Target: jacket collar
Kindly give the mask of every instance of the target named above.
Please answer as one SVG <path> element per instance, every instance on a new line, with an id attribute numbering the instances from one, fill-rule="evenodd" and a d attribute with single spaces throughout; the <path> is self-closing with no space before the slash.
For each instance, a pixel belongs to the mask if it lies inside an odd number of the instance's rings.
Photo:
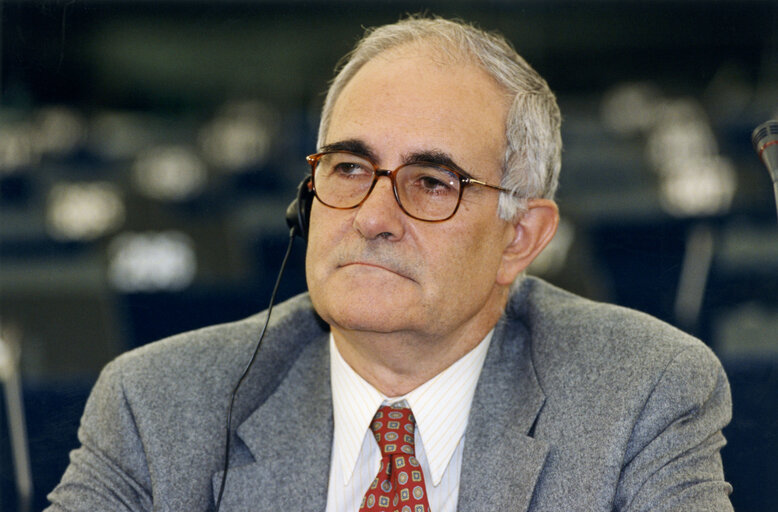
<path id="1" fill-rule="evenodd" d="M 532 437 L 533 426 L 546 399 L 537 378 L 532 360 L 530 336 L 522 322 L 510 319 L 507 313 L 496 327 L 493 341 L 488 353 L 475 394 L 465 438 L 465 449 L 460 484 L 458 507 L 459 512 L 472 512 L 486 510 L 505 510 L 526 511 L 530 504 L 534 489 L 543 468 L 550 445 Z"/>
<path id="2" fill-rule="evenodd" d="M 231 458 L 236 464 L 229 469 L 221 508 L 223 512 L 238 510 L 322 510 L 326 508 L 333 427 L 328 359 L 329 353 L 326 334 L 305 347 L 279 386 L 237 429 L 237 438 Z M 214 496 L 218 495 L 222 472 L 218 472 L 212 477 Z M 248 458 L 251 462 L 241 465 Z"/>

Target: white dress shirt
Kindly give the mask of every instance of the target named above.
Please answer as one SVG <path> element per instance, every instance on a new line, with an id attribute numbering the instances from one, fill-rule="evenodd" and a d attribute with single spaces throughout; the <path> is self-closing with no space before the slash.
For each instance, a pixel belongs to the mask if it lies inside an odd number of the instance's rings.
<path id="1" fill-rule="evenodd" d="M 410 407 L 416 420 L 415 441 L 415 454 L 423 470 L 430 508 L 434 512 L 456 512 L 465 432 L 474 392 L 492 336 L 492 331 L 476 347 L 444 371 L 404 396 L 388 398 L 362 378 L 344 361 L 330 335 L 331 386 L 333 398 L 334 432 L 326 512 L 357 512 L 367 489 L 377 475 L 381 458 L 380 450 L 369 427 L 373 417 L 380 405 L 404 402 Z"/>

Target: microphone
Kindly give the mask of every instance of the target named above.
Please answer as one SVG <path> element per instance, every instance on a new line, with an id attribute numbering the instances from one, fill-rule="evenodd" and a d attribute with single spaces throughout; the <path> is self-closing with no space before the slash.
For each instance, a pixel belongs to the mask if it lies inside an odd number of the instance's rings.
<path id="1" fill-rule="evenodd" d="M 33 486 L 23 402 L 22 384 L 19 369 L 19 347 L 14 339 L 4 339 L 0 332 L 0 381 L 3 385 L 10 440 L 18 501 L 17 508 L 20 512 L 31 510 L 33 493 Z"/>
<path id="2" fill-rule="evenodd" d="M 756 127 L 752 134 L 752 142 L 755 150 L 770 174 L 773 184 L 777 210 L 778 208 L 778 121 L 774 120 L 770 120 Z"/>

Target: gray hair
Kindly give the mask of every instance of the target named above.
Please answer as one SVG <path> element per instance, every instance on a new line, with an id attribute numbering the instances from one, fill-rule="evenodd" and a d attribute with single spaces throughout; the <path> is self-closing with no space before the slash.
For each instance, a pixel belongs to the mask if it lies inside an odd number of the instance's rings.
<path id="1" fill-rule="evenodd" d="M 479 65 L 503 87 L 512 98 L 505 129 L 506 147 L 503 163 L 502 185 L 514 194 L 501 193 L 499 205 L 500 218 L 511 220 L 526 208 L 526 200 L 530 198 L 553 198 L 557 187 L 561 163 L 561 115 L 554 95 L 545 80 L 521 57 L 502 35 L 487 32 L 466 23 L 438 18 L 412 16 L 396 23 L 369 30 L 350 53 L 345 56 L 339 65 L 339 71 L 331 83 L 323 107 L 317 144 L 322 148 L 330 123 L 334 104 L 347 84 L 366 63 L 383 52 L 406 44 L 430 41 L 437 43 L 434 47 L 445 58 L 463 57 Z"/>

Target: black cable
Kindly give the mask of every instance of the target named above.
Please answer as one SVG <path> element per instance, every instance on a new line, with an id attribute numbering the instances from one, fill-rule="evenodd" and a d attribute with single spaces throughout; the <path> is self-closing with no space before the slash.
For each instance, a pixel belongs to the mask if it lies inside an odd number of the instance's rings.
<path id="1" fill-rule="evenodd" d="M 255 361 L 257 356 L 268 325 L 280 282 L 292 249 L 295 233 L 294 228 L 290 230 L 289 243 L 279 271 L 278 276 L 271 295 L 270 303 L 267 309 L 267 313 L 264 325 L 258 339 L 251 358 L 236 384 L 232 392 L 226 420 L 226 438 L 224 460 L 224 468 L 219 492 L 216 504 L 215 512 L 219 511 L 222 498 L 225 487 L 227 475 L 229 467 L 229 457 L 231 445 L 231 424 L 233 407 L 238 391 Z"/>

